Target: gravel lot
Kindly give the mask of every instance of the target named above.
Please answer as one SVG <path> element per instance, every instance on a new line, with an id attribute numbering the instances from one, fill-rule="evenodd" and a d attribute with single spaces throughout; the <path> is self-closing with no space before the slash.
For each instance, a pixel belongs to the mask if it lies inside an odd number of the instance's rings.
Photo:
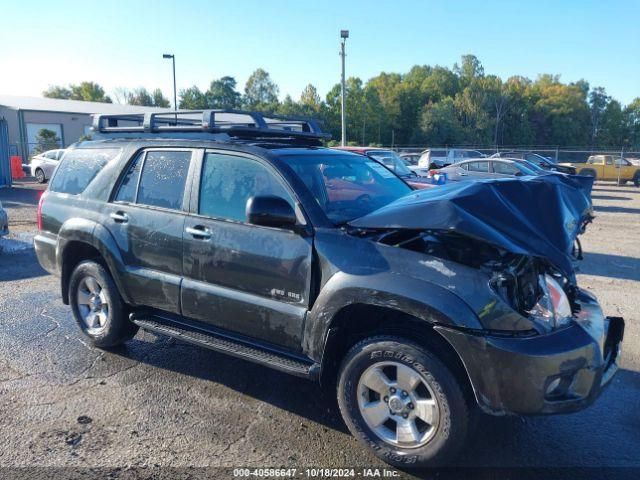
<path id="1" fill-rule="evenodd" d="M 0 467 L 37 466 L 106 467 L 102 472 L 117 476 L 131 467 L 241 466 L 342 467 L 385 467 L 380 461 L 367 453 L 348 433 L 333 402 L 312 383 L 161 336 L 142 332 L 124 347 L 107 352 L 88 347 L 59 297 L 58 281 L 38 266 L 31 244 L 35 226 L 35 206 L 41 186 L 23 182 L 17 188 L 0 190 L 0 199 L 10 215 L 11 236 L 0 240 L 0 430 L 4 437 L 0 452 Z M 603 466 L 613 478 L 640 473 L 640 301 L 640 189 L 600 183 L 593 192 L 597 217 L 582 240 L 585 253 L 578 282 L 596 294 L 607 314 L 625 316 L 627 327 L 621 372 L 595 405 L 583 412 L 564 416 L 525 418 L 480 418 L 478 431 L 456 465 L 469 468 L 466 473 L 490 472 L 475 467 L 508 467 L 559 468 L 563 478 L 603 478 Z M 416 473 L 421 479 L 431 473 Z"/>

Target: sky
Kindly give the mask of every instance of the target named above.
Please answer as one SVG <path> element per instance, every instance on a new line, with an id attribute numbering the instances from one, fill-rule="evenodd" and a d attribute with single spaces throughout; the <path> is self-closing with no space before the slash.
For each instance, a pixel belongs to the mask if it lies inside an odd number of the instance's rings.
<path id="1" fill-rule="evenodd" d="M 39 96 L 49 85 L 65 85 L 86 80 L 98 81 L 111 95 L 116 88 L 161 88 L 167 97 L 172 97 L 171 61 L 162 58 L 163 53 L 175 53 L 178 90 L 194 85 L 206 91 L 211 80 L 228 74 L 236 78 L 240 91 L 253 70 L 264 67 L 279 86 L 281 99 L 287 94 L 297 99 L 307 83 L 313 83 L 323 97 L 340 78 L 339 30 L 350 29 L 347 44 L 347 76 L 357 76 L 365 80 L 383 71 L 405 73 L 416 63 L 452 67 L 465 53 L 478 56 L 487 73 L 502 76 L 522 75 L 534 79 L 541 73 L 560 74 L 564 83 L 585 78 L 592 87 L 601 86 L 625 105 L 640 95 L 640 0 L 480 0 L 425 1 L 331 0 L 300 1 L 286 0 L 182 0 L 22 1 L 0 0 L 0 94 Z"/>

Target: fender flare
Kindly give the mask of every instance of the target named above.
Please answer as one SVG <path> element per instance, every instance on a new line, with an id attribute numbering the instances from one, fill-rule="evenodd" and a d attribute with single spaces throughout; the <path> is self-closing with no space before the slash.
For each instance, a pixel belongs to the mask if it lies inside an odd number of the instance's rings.
<path id="1" fill-rule="evenodd" d="M 483 328 L 475 312 L 459 297 L 450 291 L 436 284 L 410 277 L 389 273 L 382 273 L 366 276 L 354 275 L 339 271 L 323 287 L 311 310 L 308 312 L 303 334 L 303 351 L 312 359 L 322 361 L 330 329 L 335 325 L 334 320 L 338 312 L 349 305 L 360 304 L 396 310 L 400 313 L 407 314 L 419 319 L 430 325 L 442 325 L 475 329 Z"/>
<path id="2" fill-rule="evenodd" d="M 70 218 L 60 227 L 56 249 L 56 261 L 59 273 L 63 271 L 63 265 L 67 247 L 70 242 L 80 242 L 90 245 L 98 251 L 104 260 L 113 280 L 121 296 L 126 303 L 132 303 L 122 280 L 122 276 L 125 272 L 124 262 L 120 253 L 120 251 L 114 238 L 108 230 L 102 225 L 94 221 L 80 218 Z M 63 299 L 66 294 L 63 284 Z M 61 282 L 64 281 L 61 275 Z"/>

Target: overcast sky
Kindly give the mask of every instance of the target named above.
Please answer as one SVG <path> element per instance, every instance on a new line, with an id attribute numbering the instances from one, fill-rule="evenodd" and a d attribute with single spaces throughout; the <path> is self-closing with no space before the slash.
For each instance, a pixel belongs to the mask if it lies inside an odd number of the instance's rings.
<path id="1" fill-rule="evenodd" d="M 0 94 L 38 95 L 50 85 L 92 80 L 102 84 L 111 95 L 116 87 L 160 87 L 168 97 L 172 93 L 171 64 L 161 56 L 164 52 L 176 54 L 178 90 L 195 84 L 205 90 L 212 79 L 227 75 L 236 77 L 241 91 L 248 76 L 257 66 L 267 70 L 280 87 L 281 98 L 290 93 L 296 99 L 307 83 L 314 83 L 322 96 L 340 79 L 339 30 L 345 28 L 352 32 L 347 44 L 347 75 L 367 79 L 383 71 L 406 72 L 414 64 L 451 66 L 464 54 L 473 53 L 482 61 L 486 72 L 502 76 L 523 75 L 534 79 L 540 73 L 560 74 L 564 82 L 586 79 L 593 86 L 602 86 L 623 104 L 640 95 L 640 0 L 580 1 L 573 0 L 391 1 L 316 0 L 134 1 L 24 1 L 3 2 L 0 15 Z"/>

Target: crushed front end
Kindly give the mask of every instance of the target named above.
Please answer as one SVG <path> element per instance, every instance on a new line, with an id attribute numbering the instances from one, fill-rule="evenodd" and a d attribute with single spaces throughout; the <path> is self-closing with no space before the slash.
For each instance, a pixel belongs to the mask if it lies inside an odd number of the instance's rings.
<path id="1" fill-rule="evenodd" d="M 610 381 L 618 368 L 624 325 L 623 318 L 605 316 L 594 296 L 577 286 L 574 265 L 581 252 L 577 238 L 591 219 L 590 186 L 566 178 L 534 181 L 485 182 L 453 187 L 440 193 L 432 191 L 406 198 L 351 223 L 360 236 L 367 236 L 375 242 L 401 248 L 469 267 L 476 272 L 472 288 L 455 284 L 455 293 L 474 310 L 483 329 L 474 330 L 448 325 L 436 325 L 435 329 L 449 342 L 458 354 L 468 374 L 477 402 L 484 411 L 495 415 L 512 414 L 550 414 L 576 411 L 590 405 Z"/>

